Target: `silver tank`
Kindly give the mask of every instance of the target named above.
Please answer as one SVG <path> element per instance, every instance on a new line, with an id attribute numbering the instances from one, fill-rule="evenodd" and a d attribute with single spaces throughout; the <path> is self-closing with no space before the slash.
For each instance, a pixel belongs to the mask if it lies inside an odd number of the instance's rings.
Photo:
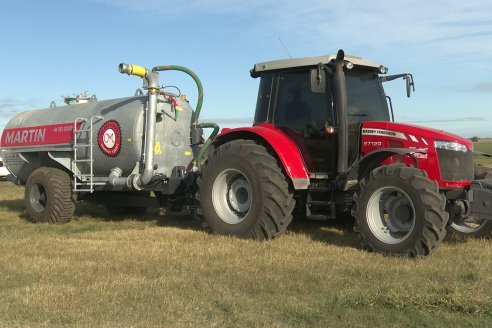
<path id="1" fill-rule="evenodd" d="M 145 118 L 148 100 L 148 96 L 137 96 L 88 103 L 28 111 L 16 115 L 5 127 L 1 140 L 1 154 L 7 167 L 21 182 L 25 183 L 30 173 L 40 166 L 53 166 L 53 161 L 71 171 L 78 170 L 85 172 L 90 171 L 90 165 L 84 159 L 90 158 L 90 135 L 92 135 L 93 177 L 107 177 L 113 168 L 118 167 L 122 172 L 122 176 L 129 176 L 134 170 L 138 161 L 142 164 L 144 141 Z M 154 175 L 171 176 L 174 167 L 184 167 L 189 165 L 194 157 L 190 145 L 190 129 L 193 112 L 187 101 L 175 95 L 166 94 L 158 96 L 154 150 Z M 74 135 L 76 137 L 78 165 L 74 166 Z M 78 130 L 92 130 L 73 133 L 76 119 L 85 119 L 76 125 Z"/>

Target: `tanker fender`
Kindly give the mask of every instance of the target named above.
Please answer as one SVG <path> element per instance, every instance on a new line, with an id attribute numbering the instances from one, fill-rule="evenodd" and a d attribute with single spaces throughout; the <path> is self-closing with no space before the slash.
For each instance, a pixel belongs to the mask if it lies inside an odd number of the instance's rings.
<path id="1" fill-rule="evenodd" d="M 306 165 L 296 144 L 286 135 L 280 130 L 269 124 L 262 124 L 251 127 L 244 127 L 231 129 L 227 128 L 223 128 L 221 132 L 214 139 L 214 146 L 217 147 L 233 140 L 242 139 L 259 141 L 269 147 L 280 162 L 286 174 L 290 179 L 295 190 L 300 190 L 307 189 L 310 183 L 310 180 Z"/>

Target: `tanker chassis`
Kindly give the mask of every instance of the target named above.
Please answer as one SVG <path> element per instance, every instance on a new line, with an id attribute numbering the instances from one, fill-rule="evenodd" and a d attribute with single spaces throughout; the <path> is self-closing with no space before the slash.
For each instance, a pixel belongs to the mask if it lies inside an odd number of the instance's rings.
<path id="1" fill-rule="evenodd" d="M 1 155 L 19 185 L 25 185 L 25 202 L 28 215 L 36 222 L 68 222 L 78 200 L 91 199 L 104 203 L 111 212 L 142 213 L 148 206 L 159 206 L 169 203 L 178 209 L 185 205 L 198 210 L 198 215 L 211 232 L 259 240 L 272 239 L 284 233 L 294 216 L 314 220 L 355 219 L 354 230 L 360 235 L 362 248 L 387 254 L 425 256 L 434 252 L 447 233 L 463 236 L 490 237 L 492 229 L 492 180 L 474 178 L 472 142 L 455 135 L 427 128 L 394 122 L 391 100 L 384 92 L 383 82 L 405 78 L 408 97 L 414 88 L 412 74 L 387 75 L 386 67 L 355 56 L 346 56 L 341 49 L 336 55 L 272 61 L 255 64 L 250 76 L 261 79 L 253 127 L 225 129 L 219 134 L 217 124 L 198 122 L 203 98 L 202 84 L 195 73 L 182 66 L 158 66 L 150 70 L 136 65 L 120 64 L 119 72 L 142 77 L 147 94 L 132 97 L 30 111 L 18 114 L 7 124 L 1 139 Z M 199 96 L 196 111 L 191 108 L 184 96 L 169 92 L 158 84 L 159 71 L 176 70 L 189 74 L 196 82 Z M 201 137 L 205 128 L 215 129 L 206 141 Z"/>

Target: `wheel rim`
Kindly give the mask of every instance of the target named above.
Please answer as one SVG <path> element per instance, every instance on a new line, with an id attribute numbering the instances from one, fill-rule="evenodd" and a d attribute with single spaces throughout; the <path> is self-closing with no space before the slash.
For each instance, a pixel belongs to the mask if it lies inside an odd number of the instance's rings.
<path id="1" fill-rule="evenodd" d="M 31 188 L 30 190 L 29 197 L 30 204 L 34 211 L 40 213 L 44 211 L 46 207 L 47 201 L 47 195 L 46 190 L 43 185 L 39 184 L 34 184 Z"/>
<path id="2" fill-rule="evenodd" d="M 464 233 L 466 234 L 475 232 L 481 229 L 482 225 L 486 222 L 485 220 L 475 219 L 473 217 L 469 217 L 463 220 L 458 220 L 454 221 L 450 224 L 453 229 L 459 232 Z"/>
<path id="3" fill-rule="evenodd" d="M 366 212 L 367 219 L 369 228 L 376 238 L 385 243 L 390 244 L 397 244 L 402 242 L 407 239 L 410 234 L 413 230 L 416 220 L 415 209 L 412 201 L 408 194 L 399 188 L 391 186 L 392 187 L 384 187 L 379 189 L 373 193 L 369 200 Z"/>
<path id="4" fill-rule="evenodd" d="M 212 192 L 212 199 L 215 210 L 221 220 L 229 224 L 237 224 L 243 221 L 249 212 L 252 204 L 252 194 L 251 185 L 249 181 L 241 171 L 234 169 L 228 169 L 221 172 L 214 181 Z"/>

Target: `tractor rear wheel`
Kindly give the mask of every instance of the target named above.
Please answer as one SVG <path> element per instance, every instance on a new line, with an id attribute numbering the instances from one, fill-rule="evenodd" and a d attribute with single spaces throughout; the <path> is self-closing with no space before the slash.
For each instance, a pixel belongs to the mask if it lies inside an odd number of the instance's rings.
<path id="1" fill-rule="evenodd" d="M 27 213 L 33 222 L 65 223 L 70 221 L 75 209 L 75 197 L 72 191 L 72 182 L 68 174 L 60 169 L 48 167 L 41 167 L 32 172 L 28 178 L 25 190 L 25 203 Z"/>
<path id="2" fill-rule="evenodd" d="M 222 145 L 210 153 L 202 168 L 202 175 L 197 180 L 199 188 L 196 198 L 200 203 L 204 222 L 213 233 L 231 235 L 243 238 L 252 238 L 256 240 L 266 240 L 274 238 L 284 233 L 292 218 L 292 213 L 295 203 L 293 194 L 278 162 L 268 151 L 265 147 L 250 140 L 235 140 Z"/>
<path id="3" fill-rule="evenodd" d="M 373 170 L 370 175 L 361 181 L 359 189 L 354 196 L 355 203 L 352 213 L 356 220 L 354 230 L 360 234 L 362 247 L 369 250 L 389 254 L 400 254 L 418 257 L 429 255 L 436 250 L 438 245 L 445 238 L 448 216 L 444 209 L 445 205 L 444 199 L 440 196 L 437 184 L 427 178 L 427 174 L 422 170 L 402 165 L 384 165 Z"/>

